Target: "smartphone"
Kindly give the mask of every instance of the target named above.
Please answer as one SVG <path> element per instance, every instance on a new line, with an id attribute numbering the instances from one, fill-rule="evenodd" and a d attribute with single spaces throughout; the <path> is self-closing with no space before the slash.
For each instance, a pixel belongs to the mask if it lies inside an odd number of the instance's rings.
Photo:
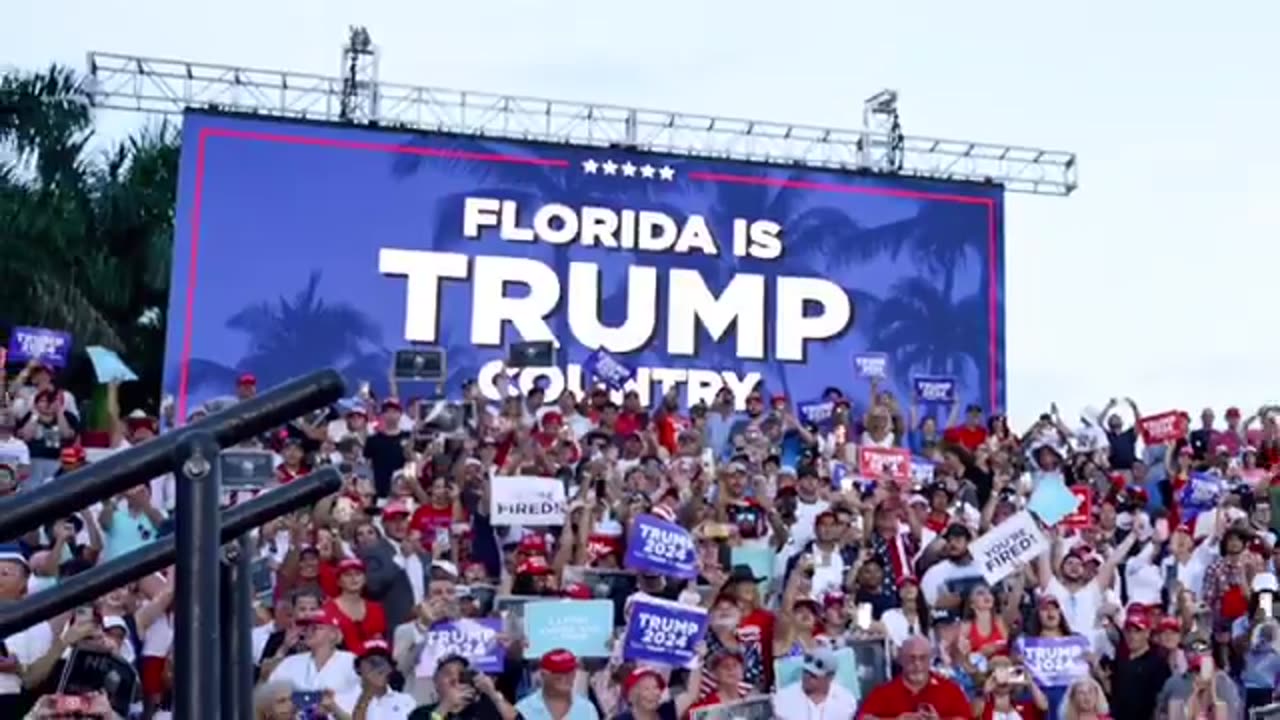
<path id="1" fill-rule="evenodd" d="M 1155 531 L 1160 537 L 1167 538 L 1169 537 L 1169 524 L 1167 518 L 1158 518 L 1155 523 Z"/>
<path id="2" fill-rule="evenodd" d="M 858 628 L 862 630 L 868 630 L 872 622 L 872 604 L 864 602 L 857 605 L 855 616 L 855 623 Z"/>
<path id="3" fill-rule="evenodd" d="M 1259 595 L 1259 608 L 1261 609 L 1265 616 L 1270 617 L 1273 615 L 1273 594 L 1268 592 L 1264 592 Z"/>
<path id="4" fill-rule="evenodd" d="M 437 528 L 435 532 L 435 537 L 433 545 L 433 548 L 438 548 L 444 551 L 448 551 L 451 543 L 449 528 Z"/>
<path id="5" fill-rule="evenodd" d="M 1208 655 L 1202 657 L 1200 665 L 1200 676 L 1202 680 L 1211 681 L 1215 674 L 1215 666 L 1212 656 Z"/>
<path id="6" fill-rule="evenodd" d="M 407 461 L 404 465 L 402 471 L 405 477 L 410 478 L 417 478 L 418 474 L 418 463 L 415 461 Z"/>
<path id="7" fill-rule="evenodd" d="M 74 619 L 75 623 L 80 623 L 93 622 L 95 618 L 95 612 L 93 608 L 89 606 L 84 606 L 76 608 L 74 615 Z"/>
<path id="8" fill-rule="evenodd" d="M 366 381 L 362 381 L 359 386 L 359 396 L 364 399 L 370 398 L 371 393 L 371 387 L 370 382 Z"/>

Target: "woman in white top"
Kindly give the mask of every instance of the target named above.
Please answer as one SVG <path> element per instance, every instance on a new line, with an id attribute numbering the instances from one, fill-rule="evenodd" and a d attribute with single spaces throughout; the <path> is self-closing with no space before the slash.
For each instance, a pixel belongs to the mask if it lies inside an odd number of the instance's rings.
<path id="1" fill-rule="evenodd" d="M 881 616 L 880 623 L 884 626 L 892 646 L 891 653 L 895 655 L 904 641 L 913 636 L 928 636 L 929 628 L 929 607 L 919 587 L 919 582 L 915 577 L 908 576 L 899 580 L 898 587 L 900 606 L 886 610 Z"/>

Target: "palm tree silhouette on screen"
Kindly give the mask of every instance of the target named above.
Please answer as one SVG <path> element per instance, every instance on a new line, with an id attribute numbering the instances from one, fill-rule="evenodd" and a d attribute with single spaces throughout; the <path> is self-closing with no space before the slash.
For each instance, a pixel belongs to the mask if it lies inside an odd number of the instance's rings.
<path id="1" fill-rule="evenodd" d="M 711 215 L 716 218 L 742 217 L 749 210 L 752 218 L 773 220 L 782 226 L 783 255 L 774 260 L 734 257 L 729 247 L 722 247 L 722 258 L 707 258 L 705 263 L 695 261 L 705 278 L 714 278 L 720 288 L 738 272 L 759 273 L 776 276 L 821 277 L 840 285 L 853 304 L 853 320 L 846 333 L 858 328 L 866 336 L 871 347 L 880 347 L 879 340 L 872 335 L 882 300 L 873 293 L 861 288 L 846 286 L 832 270 L 828 256 L 830 249 L 852 244 L 865 230 L 843 209 L 813 203 L 813 195 L 802 191 L 769 185 L 714 183 Z M 769 363 L 773 375 L 778 378 L 783 393 L 792 398 L 788 369 L 794 364 L 774 360 Z M 771 341 L 776 333 L 776 292 L 766 291 L 766 321 Z M 791 174 L 786 180 L 800 179 L 800 174 Z"/>
<path id="2" fill-rule="evenodd" d="M 824 255 L 835 269 L 866 263 L 884 257 L 895 261 L 906 258 L 921 274 L 896 282 L 881 307 L 872 332 L 879 346 L 891 353 L 892 372 L 900 387 L 909 387 L 911 374 L 936 373 L 953 375 L 963 388 L 967 368 L 977 369 L 989 353 L 982 340 L 987 336 L 986 309 L 983 292 L 990 278 L 983 278 L 974 294 L 956 297 L 959 274 L 980 262 L 986 252 L 985 222 L 975 223 L 975 213 L 985 213 L 985 206 L 941 201 L 922 201 L 914 216 L 860 232 L 855 242 L 832 244 L 824 248 Z"/>
<path id="3" fill-rule="evenodd" d="M 381 345 L 381 329 L 364 311 L 345 303 L 334 303 L 325 301 L 320 288 L 321 274 L 318 270 L 311 273 L 306 284 L 291 297 L 280 296 L 275 302 L 265 300 L 243 307 L 225 320 L 226 328 L 248 336 L 248 346 L 245 354 L 232 368 L 212 360 L 192 358 L 189 368 L 190 389 L 194 392 L 206 387 L 222 394 L 234 386 L 237 376 L 242 373 L 253 373 L 261 385 L 268 387 L 305 373 L 327 367 L 337 368 L 352 384 L 366 379 L 384 391 L 392 354 Z"/>

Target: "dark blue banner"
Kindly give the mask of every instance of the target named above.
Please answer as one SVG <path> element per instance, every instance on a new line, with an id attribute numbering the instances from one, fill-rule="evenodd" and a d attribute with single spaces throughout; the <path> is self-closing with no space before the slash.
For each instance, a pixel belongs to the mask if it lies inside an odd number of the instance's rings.
<path id="1" fill-rule="evenodd" d="M 582 365 L 600 348 L 635 374 L 628 382 L 648 404 L 674 386 L 684 402 L 710 401 L 721 386 L 731 387 L 740 402 L 758 381 L 795 400 L 819 399 L 827 386 L 839 386 L 864 408 L 870 385 L 855 360 L 883 352 L 881 388 L 906 398 L 916 374 L 955 377 L 957 399 L 990 407 L 1004 404 L 1002 188 L 629 152 L 190 113 L 185 122 L 167 342 L 165 389 L 177 394 L 180 411 L 230 391 L 240 373 L 252 373 L 266 386 L 321 366 L 339 367 L 351 381 L 383 389 L 394 351 L 414 344 L 445 349 L 448 394 L 476 376 L 482 392 L 495 397 L 494 378 L 513 341 L 555 341 L 557 368 L 509 371 L 524 389 L 544 379 L 549 395 L 593 384 Z"/>

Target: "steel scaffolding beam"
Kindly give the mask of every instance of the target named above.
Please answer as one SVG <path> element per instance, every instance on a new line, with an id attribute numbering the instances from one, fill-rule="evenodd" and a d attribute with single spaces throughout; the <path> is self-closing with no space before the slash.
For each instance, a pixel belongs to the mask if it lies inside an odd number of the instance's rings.
<path id="1" fill-rule="evenodd" d="M 1076 155 L 1070 152 L 987 143 L 909 136 L 900 138 L 900 156 L 893 157 L 894 139 L 884 129 L 840 129 L 415 86 L 379 82 L 376 89 L 377 115 L 370 123 L 383 128 L 447 132 L 488 137 L 593 146 L 620 145 L 656 153 L 872 172 L 942 180 L 996 183 L 1013 192 L 1065 196 L 1077 189 Z M 213 109 L 295 119 L 341 121 L 344 79 L 319 75 L 94 52 L 88 54 L 89 91 L 97 108 L 178 115 L 188 108 Z"/>

